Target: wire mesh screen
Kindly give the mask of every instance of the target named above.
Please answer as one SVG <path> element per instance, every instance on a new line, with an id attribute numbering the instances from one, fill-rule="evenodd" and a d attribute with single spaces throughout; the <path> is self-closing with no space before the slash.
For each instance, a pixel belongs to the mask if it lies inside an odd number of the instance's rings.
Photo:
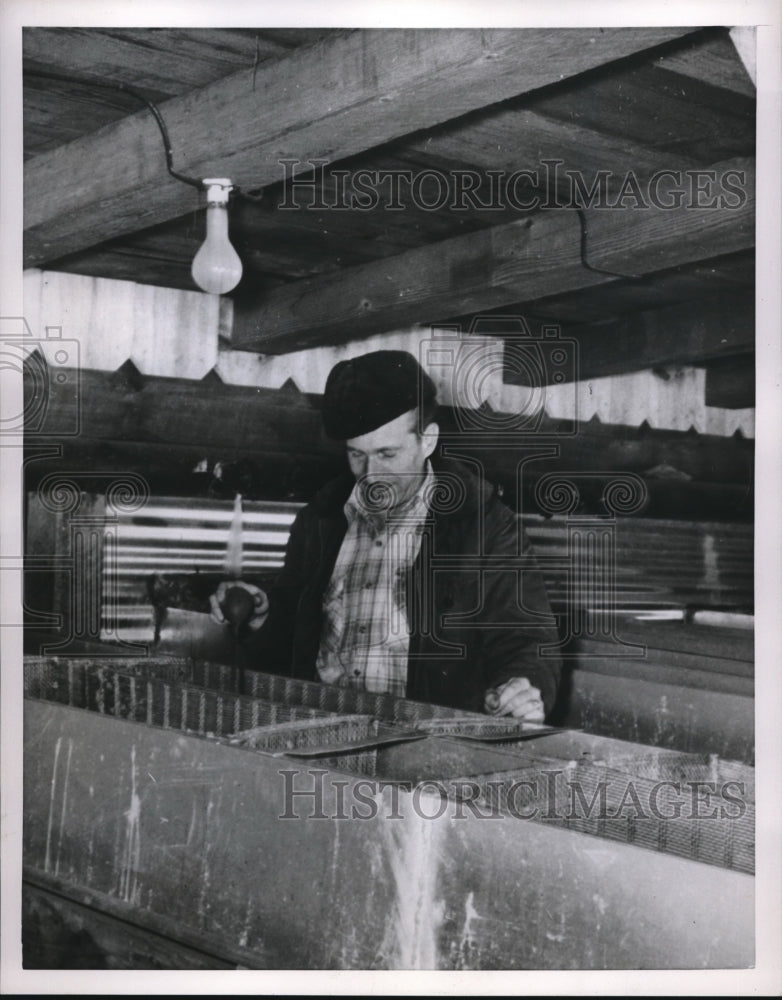
<path id="1" fill-rule="evenodd" d="M 162 663 L 151 661 L 135 661 L 118 668 L 113 662 L 109 667 L 92 661 L 37 659 L 25 663 L 25 695 L 163 728 L 172 728 L 208 736 L 226 736 L 245 729 L 295 720 L 319 718 L 332 714 L 313 707 L 265 700 L 231 692 L 228 686 L 212 689 L 188 683 L 192 676 L 185 663 Z M 225 681 L 223 670 L 215 670 L 215 676 Z"/>
<path id="2" fill-rule="evenodd" d="M 222 735 L 261 724 L 273 724 L 294 719 L 339 715 L 367 715 L 393 723 L 408 724 L 435 718 L 481 720 L 480 716 L 447 707 L 409 701 L 391 696 L 316 683 L 248 670 L 241 679 L 233 666 L 218 663 L 175 657 L 137 658 L 114 658 L 104 663 L 94 658 L 25 657 L 25 695 L 97 711 L 151 724 L 178 727 L 195 732 Z M 228 720 L 235 716 L 235 725 Z"/>
<path id="3" fill-rule="evenodd" d="M 313 757 L 319 767 L 395 781 L 394 756 L 384 744 L 423 740 L 437 767 L 448 758 L 446 743 L 467 736 L 473 749 L 466 752 L 464 777 L 455 778 L 453 769 L 439 784 L 444 795 L 457 798 L 468 785 L 476 799 L 501 812 L 745 872 L 754 872 L 754 771 L 750 767 L 710 755 L 687 754 L 607 741 L 605 754 L 584 750 L 576 761 L 546 753 L 547 743 L 536 743 L 516 720 L 490 718 L 447 708 L 260 673 L 248 675 L 242 694 L 236 690 L 237 675 L 230 666 L 169 658 L 100 662 L 92 658 L 30 658 L 25 659 L 24 689 L 27 696 L 153 726 L 222 739 L 245 750 Z M 477 762 L 491 741 L 499 739 L 508 767 L 487 774 Z M 470 754 L 477 755 L 474 772 L 470 773 Z M 404 752 L 417 753 L 414 747 L 403 747 Z"/>
<path id="4" fill-rule="evenodd" d="M 379 694 L 331 685 L 320 684 L 257 672 L 245 677 L 247 693 L 257 697 L 302 705 L 342 714 L 366 714 L 397 723 L 416 723 L 423 719 L 443 718 L 480 720 L 482 716 L 464 712 L 458 709 L 396 698 L 389 694 Z"/>
<path id="5" fill-rule="evenodd" d="M 638 752 L 624 756 L 611 755 L 610 766 L 614 770 L 659 782 L 669 781 L 678 782 L 697 782 L 704 785 L 723 785 L 730 782 L 736 782 L 742 785 L 742 794 L 747 802 L 755 803 L 755 773 L 753 768 L 740 762 L 724 759 L 715 754 L 702 755 L 672 751 L 659 751 L 653 754 L 646 753 L 639 747 Z M 593 760 L 594 764 L 600 764 L 600 760 Z"/>
<path id="6" fill-rule="evenodd" d="M 304 725 L 295 722 L 285 723 L 270 727 L 261 727 L 238 733 L 230 739 L 231 744 L 269 752 L 317 751 L 317 766 L 359 774 L 373 776 L 377 775 L 377 747 L 368 747 L 344 752 L 352 743 L 380 738 L 392 732 L 394 728 L 368 715 L 356 715 L 314 720 Z"/>
<path id="7" fill-rule="evenodd" d="M 379 731 L 379 722 L 369 716 L 348 716 L 315 721 L 305 727 L 297 723 L 283 723 L 274 727 L 271 732 L 264 728 L 236 733 L 231 742 L 236 744 L 276 751 L 318 747 L 376 737 Z"/>
<path id="8" fill-rule="evenodd" d="M 438 718 L 421 720 L 417 728 L 432 735 L 446 735 L 469 736 L 477 739 L 484 738 L 488 739 L 500 737 L 504 740 L 512 740 L 513 736 L 529 735 L 529 728 L 514 718 L 504 718 L 488 719 L 479 716 L 475 718 L 466 718 L 460 719 Z"/>
<path id="9" fill-rule="evenodd" d="M 754 870 L 754 805 L 736 796 L 726 801 L 723 796 L 700 785 L 687 788 L 685 783 L 661 782 L 629 774 L 612 767 L 579 762 L 563 768 L 563 761 L 551 758 L 512 771 L 470 776 L 452 780 L 455 786 L 474 786 L 481 801 L 503 814 L 564 827 L 570 829 L 752 874 Z"/>

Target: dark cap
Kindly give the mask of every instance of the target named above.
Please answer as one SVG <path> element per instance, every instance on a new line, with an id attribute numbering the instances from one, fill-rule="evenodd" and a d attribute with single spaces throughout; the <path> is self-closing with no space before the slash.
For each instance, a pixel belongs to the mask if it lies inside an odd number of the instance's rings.
<path id="1" fill-rule="evenodd" d="M 427 408 L 434 402 L 436 395 L 435 385 L 413 355 L 405 351 L 393 350 L 380 350 L 337 363 L 328 375 L 322 405 L 322 416 L 325 431 L 328 437 L 338 440 L 348 440 L 373 431 L 416 407 Z"/>

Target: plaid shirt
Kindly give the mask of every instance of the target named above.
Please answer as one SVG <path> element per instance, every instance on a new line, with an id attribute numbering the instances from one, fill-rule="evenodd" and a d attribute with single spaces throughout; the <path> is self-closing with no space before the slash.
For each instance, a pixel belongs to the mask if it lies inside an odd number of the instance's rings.
<path id="1" fill-rule="evenodd" d="M 427 499 L 434 484 L 434 472 L 427 461 L 426 475 L 418 491 L 401 505 L 386 512 L 372 513 L 362 504 L 357 483 L 344 507 L 348 528 L 337 558 L 330 582 L 323 597 L 324 622 L 316 664 L 322 682 L 380 693 L 387 692 L 400 697 L 405 695 L 410 634 L 406 605 L 409 577 L 421 547 L 421 537 L 428 512 Z"/>

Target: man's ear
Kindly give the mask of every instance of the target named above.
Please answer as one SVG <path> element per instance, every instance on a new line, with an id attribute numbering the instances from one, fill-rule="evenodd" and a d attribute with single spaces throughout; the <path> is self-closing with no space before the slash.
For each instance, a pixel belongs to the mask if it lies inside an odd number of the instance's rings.
<path id="1" fill-rule="evenodd" d="M 429 458 L 436 448 L 439 437 L 439 424 L 432 422 L 427 425 L 422 434 L 422 440 L 425 458 Z"/>

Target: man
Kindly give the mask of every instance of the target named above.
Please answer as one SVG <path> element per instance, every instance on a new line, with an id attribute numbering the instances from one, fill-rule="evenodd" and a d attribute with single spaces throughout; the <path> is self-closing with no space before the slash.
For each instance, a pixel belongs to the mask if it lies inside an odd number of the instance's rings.
<path id="1" fill-rule="evenodd" d="M 269 671 L 499 715 L 541 722 L 554 704 L 559 673 L 558 658 L 539 655 L 539 647 L 557 642 L 545 590 L 519 522 L 487 483 L 465 466 L 433 458 L 439 437 L 434 384 L 411 354 L 401 351 L 378 351 L 336 364 L 329 375 L 323 398 L 323 421 L 327 436 L 345 442 L 350 474 L 328 484 L 298 515 L 291 529 L 283 571 L 269 596 L 248 584 L 255 606 L 248 625 L 257 639 L 259 666 Z M 222 584 L 211 600 L 214 620 L 226 622 L 221 605 L 229 584 Z"/>

